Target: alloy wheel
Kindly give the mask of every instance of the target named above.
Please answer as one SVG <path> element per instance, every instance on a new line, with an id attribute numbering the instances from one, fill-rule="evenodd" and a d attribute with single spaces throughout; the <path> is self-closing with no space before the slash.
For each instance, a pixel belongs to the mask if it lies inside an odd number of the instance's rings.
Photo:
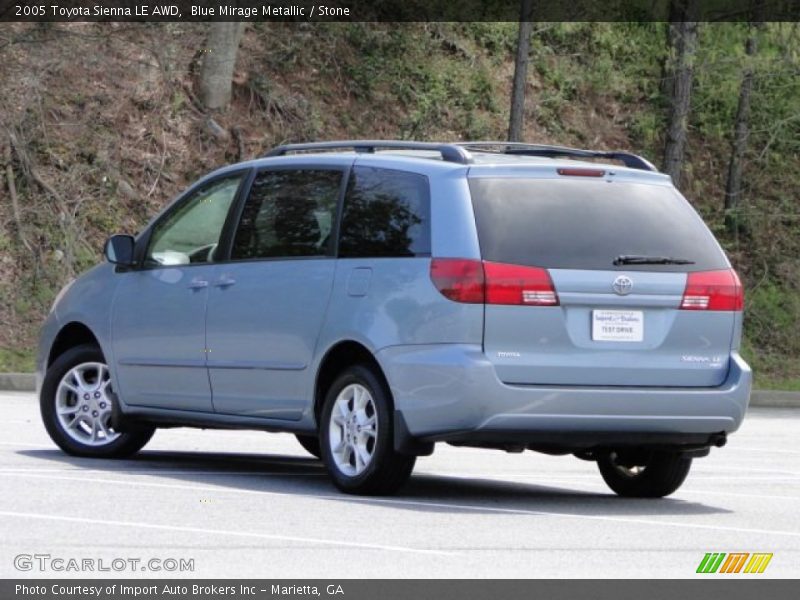
<path id="1" fill-rule="evenodd" d="M 111 426 L 112 408 L 112 390 L 110 376 L 107 365 L 99 362 L 88 362 L 79 364 L 68 371 L 59 382 L 55 397 L 57 418 L 65 433 L 71 438 L 79 443 L 94 447 L 107 445 L 115 441 L 121 435 Z"/>
<path id="2" fill-rule="evenodd" d="M 329 440 L 331 452 L 337 468 L 344 474 L 352 477 L 360 475 L 370 464 L 375 452 L 378 433 L 378 424 L 375 402 L 369 390 L 361 384 L 353 383 L 342 389 L 335 401 L 329 422 Z"/>

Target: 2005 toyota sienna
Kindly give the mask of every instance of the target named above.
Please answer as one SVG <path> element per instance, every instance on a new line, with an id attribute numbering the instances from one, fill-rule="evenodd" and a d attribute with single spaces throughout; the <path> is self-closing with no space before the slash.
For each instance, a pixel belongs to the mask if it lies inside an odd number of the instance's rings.
<path id="1" fill-rule="evenodd" d="M 322 459 L 337 488 L 350 493 L 391 493 L 407 480 L 418 456 L 430 455 L 436 443 L 573 456 L 596 462 L 606 483 L 619 495 L 657 497 L 673 493 L 685 479 L 693 458 L 704 456 L 740 426 L 749 400 L 752 373 L 739 354 L 744 297 L 740 281 L 713 235 L 667 177 L 636 154 L 499 142 L 443 143 L 351 141 L 279 146 L 263 158 L 222 168 L 201 179 L 157 216 L 139 236 L 115 235 L 105 244 L 106 261 L 62 289 L 42 330 L 38 365 L 41 414 L 51 438 L 68 454 L 91 457 L 126 457 L 142 448 L 157 427 L 241 428 L 294 433 L 305 448 Z"/>

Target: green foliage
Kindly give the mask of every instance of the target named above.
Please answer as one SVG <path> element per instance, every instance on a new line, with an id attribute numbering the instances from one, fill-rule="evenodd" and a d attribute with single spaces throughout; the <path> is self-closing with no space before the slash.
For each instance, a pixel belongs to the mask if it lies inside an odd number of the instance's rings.
<path id="1" fill-rule="evenodd" d="M 755 381 L 753 386 L 757 389 L 769 389 L 795 391 L 800 391 L 800 372 L 797 359 L 780 353 L 768 353 L 754 346 L 752 341 L 745 336 L 740 353 L 753 370 Z"/>
<path id="2" fill-rule="evenodd" d="M 502 61 L 503 55 L 514 51 L 516 47 L 518 25 L 514 23 L 488 22 L 469 22 L 463 24 L 463 30 L 469 36 L 481 47 L 497 60 Z"/>
<path id="3" fill-rule="evenodd" d="M 791 386 L 793 381 L 800 382 L 800 338 L 798 334 L 798 323 L 800 323 L 800 294 L 797 287 L 793 287 L 779 280 L 768 280 L 748 291 L 746 303 L 744 355 L 750 362 L 756 374 L 757 386 L 779 389 L 785 385 Z"/>
<path id="4" fill-rule="evenodd" d="M 654 156 L 658 154 L 663 123 L 660 115 L 652 111 L 646 110 L 642 110 L 633 114 L 630 120 L 628 128 L 630 134 L 638 147 L 641 148 L 640 152 L 645 155 Z"/>
<path id="5" fill-rule="evenodd" d="M 700 30 L 701 41 L 694 67 L 695 81 L 692 103 L 692 124 L 703 135 L 723 140 L 732 130 L 739 94 L 747 28 L 746 24 L 703 24 Z"/>
<path id="6" fill-rule="evenodd" d="M 475 72 L 470 85 L 469 92 L 463 101 L 463 107 L 468 110 L 475 108 L 482 109 L 491 112 L 497 112 L 499 108 L 497 101 L 498 94 L 497 94 L 494 83 L 487 69 L 481 68 Z"/>
<path id="7" fill-rule="evenodd" d="M 421 27 L 416 35 L 410 35 L 407 29 L 394 27 L 382 28 L 359 23 L 346 25 L 342 33 L 358 59 L 346 62 L 343 68 L 348 77 L 349 90 L 360 100 L 376 104 L 390 105 L 404 115 L 398 125 L 399 138 L 424 138 L 435 137 L 444 121 L 455 120 L 462 135 L 470 136 L 478 134 L 486 135 L 490 130 L 487 119 L 480 112 L 500 113 L 496 80 L 487 66 L 469 64 L 451 57 L 443 49 L 446 41 L 452 45 L 452 39 L 459 26 L 451 27 L 443 25 L 434 31 Z M 500 42 L 502 30 L 491 24 L 481 24 L 475 40 L 482 44 Z M 496 42 L 489 42 L 488 34 Z"/>
<path id="8" fill-rule="evenodd" d="M 747 335 L 752 344 L 765 354 L 786 354 L 792 356 L 800 356 L 800 337 L 797 324 L 800 323 L 800 295 L 796 289 L 791 290 L 774 281 L 768 281 L 748 291 L 746 322 Z"/>
<path id="9" fill-rule="evenodd" d="M 493 128 L 492 124 L 486 116 L 476 112 L 468 112 L 465 116 L 462 126 L 463 136 L 465 140 L 485 140 L 493 138 Z"/>
<path id="10" fill-rule="evenodd" d="M 175 91 L 172 97 L 171 104 L 171 113 L 174 115 L 178 115 L 183 108 L 187 100 L 185 94 L 181 91 Z"/>
<path id="11" fill-rule="evenodd" d="M 756 385 L 757 389 L 761 389 L 785 391 L 800 391 L 800 378 L 770 378 L 756 376 Z"/>
<path id="12" fill-rule="evenodd" d="M 35 360 L 33 350 L 29 349 L 18 350 L 14 349 L 0 348 L 0 372 L 15 372 L 26 373 L 34 371 L 35 367 Z"/>

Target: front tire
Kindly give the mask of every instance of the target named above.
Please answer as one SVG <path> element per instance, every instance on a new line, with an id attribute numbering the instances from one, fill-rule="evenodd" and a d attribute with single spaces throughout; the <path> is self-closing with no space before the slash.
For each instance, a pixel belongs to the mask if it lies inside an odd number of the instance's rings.
<path id="1" fill-rule="evenodd" d="M 409 478 L 416 460 L 415 456 L 401 455 L 394 450 L 393 435 L 393 408 L 389 392 L 381 378 L 368 366 L 356 365 L 345 370 L 334 383 L 327 393 L 320 421 L 320 442 L 323 461 L 335 485 L 346 493 L 366 495 L 390 494 L 399 489 Z"/>
<path id="2" fill-rule="evenodd" d="M 688 475 L 692 462 L 691 458 L 682 453 L 661 451 L 644 452 L 626 456 L 625 452 L 608 452 L 598 458 L 598 467 L 605 482 L 614 492 L 623 497 L 657 498 L 670 495 L 680 487 Z"/>
<path id="3" fill-rule="evenodd" d="M 117 458 L 130 456 L 138 451 L 147 443 L 154 433 L 154 428 L 144 427 L 124 432 L 115 431 L 111 423 L 112 411 L 117 400 L 114 393 L 109 370 L 101 351 L 95 345 L 81 345 L 67 351 L 56 359 L 45 374 L 40 397 L 40 410 L 44 425 L 52 440 L 66 453 L 74 456 L 104 458 Z"/>

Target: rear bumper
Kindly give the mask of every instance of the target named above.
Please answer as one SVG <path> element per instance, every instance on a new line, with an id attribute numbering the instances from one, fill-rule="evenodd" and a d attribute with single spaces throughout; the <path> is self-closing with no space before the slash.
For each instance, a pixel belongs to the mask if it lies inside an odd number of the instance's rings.
<path id="1" fill-rule="evenodd" d="M 751 369 L 737 353 L 732 354 L 727 378 L 721 386 L 713 388 L 670 388 L 506 385 L 499 380 L 493 367 L 478 345 L 444 345 L 389 347 L 377 353 L 392 390 L 396 407 L 410 436 L 429 441 L 546 444 L 572 439 L 576 447 L 648 442 L 669 445 L 710 445 L 717 434 L 733 432 L 740 426 L 748 405 L 752 381 Z"/>

